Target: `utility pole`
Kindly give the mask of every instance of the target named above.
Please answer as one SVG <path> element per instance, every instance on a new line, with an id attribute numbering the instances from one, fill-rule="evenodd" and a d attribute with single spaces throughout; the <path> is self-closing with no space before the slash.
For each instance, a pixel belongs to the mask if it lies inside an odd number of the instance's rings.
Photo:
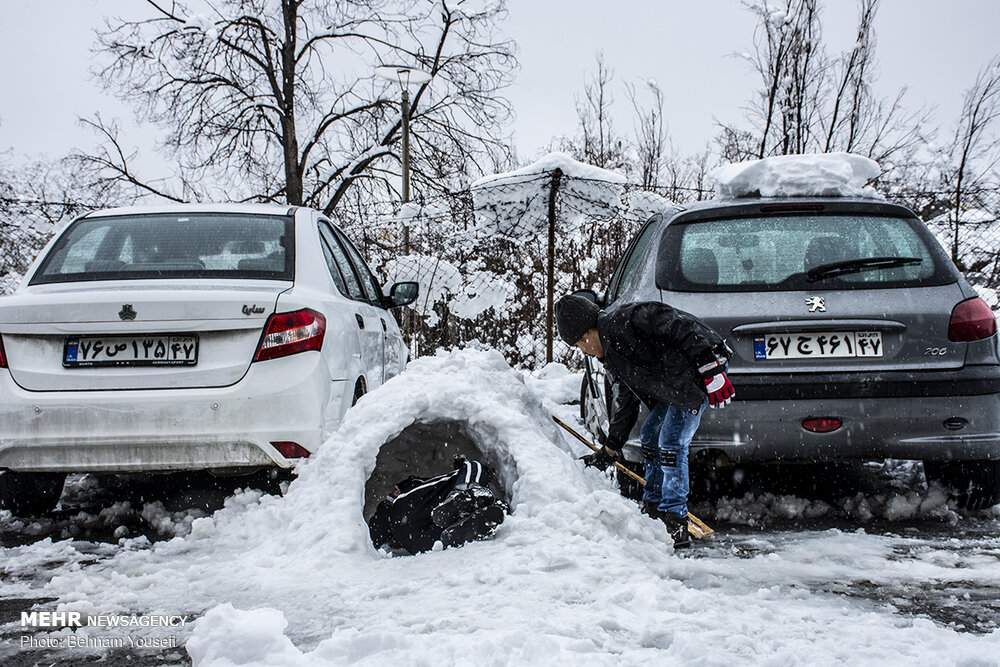
<path id="1" fill-rule="evenodd" d="M 408 87 L 402 86 L 401 114 L 402 136 L 401 158 L 402 168 L 402 200 L 404 204 L 410 201 L 410 135 L 409 131 L 410 113 L 410 99 Z M 410 234 L 409 225 L 405 224 L 403 230 L 403 237 L 404 253 L 409 256 L 410 250 Z"/>
<path id="2" fill-rule="evenodd" d="M 554 304 L 555 270 L 556 233 L 557 219 L 557 200 L 562 174 L 561 169 L 555 169 L 552 173 L 548 206 L 547 280 L 546 289 L 546 363 L 551 363 L 553 359 L 554 327 Z"/>
<path id="3" fill-rule="evenodd" d="M 377 76 L 385 80 L 397 82 L 401 90 L 400 120 L 401 130 L 401 197 L 403 206 L 411 201 L 410 176 L 410 121 L 411 109 L 410 86 L 418 86 L 428 84 L 432 78 L 431 74 L 418 69 L 402 65 L 387 65 L 376 68 L 375 72 Z M 401 314 L 401 324 L 404 334 L 409 336 L 411 353 L 416 356 L 419 346 L 416 333 L 417 327 L 411 311 L 408 310 Z M 411 253 L 410 225 L 404 221 L 402 230 L 403 240 L 403 254 L 407 256 Z"/>
<path id="4" fill-rule="evenodd" d="M 403 65 L 386 65 L 376 68 L 375 73 L 380 78 L 397 83 L 401 90 L 401 160 L 402 182 L 401 191 L 403 204 L 410 202 L 411 198 L 410 183 L 410 122 L 411 108 L 410 87 L 425 85 L 431 81 L 432 75 L 419 69 Z M 404 254 L 410 254 L 410 231 L 408 223 L 403 225 L 403 244 Z"/>

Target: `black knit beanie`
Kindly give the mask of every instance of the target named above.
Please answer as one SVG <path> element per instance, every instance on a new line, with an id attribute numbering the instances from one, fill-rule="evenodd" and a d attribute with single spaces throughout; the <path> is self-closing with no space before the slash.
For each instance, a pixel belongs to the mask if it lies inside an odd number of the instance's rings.
<path id="1" fill-rule="evenodd" d="M 561 298 L 555 305 L 555 314 L 559 335 L 568 345 L 575 345 L 589 329 L 596 328 L 599 311 L 598 306 L 592 301 L 582 296 L 570 294 Z"/>

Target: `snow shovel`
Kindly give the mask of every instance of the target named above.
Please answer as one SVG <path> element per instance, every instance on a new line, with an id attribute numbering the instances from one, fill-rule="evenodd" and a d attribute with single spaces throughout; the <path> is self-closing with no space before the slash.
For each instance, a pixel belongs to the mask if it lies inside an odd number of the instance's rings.
<path id="1" fill-rule="evenodd" d="M 689 534 L 696 539 L 703 539 L 712 535 L 715 531 L 693 514 L 687 513 Z M 557 424 L 594 452 L 598 452 L 601 448 L 583 436 L 573 428 L 557 417 L 553 415 L 552 418 Z M 645 487 L 645 479 L 634 472 L 619 462 L 613 461 L 615 468 L 641 485 Z"/>

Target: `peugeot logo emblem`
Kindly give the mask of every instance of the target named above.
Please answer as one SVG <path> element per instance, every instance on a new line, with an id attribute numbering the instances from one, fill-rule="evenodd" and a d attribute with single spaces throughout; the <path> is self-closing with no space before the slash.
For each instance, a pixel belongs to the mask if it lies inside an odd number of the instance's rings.
<path id="1" fill-rule="evenodd" d="M 132 304 L 124 304 L 121 309 L 118 313 L 119 318 L 124 321 L 130 321 L 135 320 L 137 316 L 137 312 L 133 308 Z"/>
<path id="2" fill-rule="evenodd" d="M 810 312 L 826 312 L 825 297 L 817 296 L 806 297 L 805 302 Z"/>

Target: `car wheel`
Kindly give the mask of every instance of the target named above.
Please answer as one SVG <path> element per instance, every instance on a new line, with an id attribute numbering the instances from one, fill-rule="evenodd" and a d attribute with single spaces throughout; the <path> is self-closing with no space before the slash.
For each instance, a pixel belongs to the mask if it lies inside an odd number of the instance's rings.
<path id="1" fill-rule="evenodd" d="M 929 461 L 924 463 L 925 476 L 928 482 L 936 481 L 953 491 L 960 507 L 964 509 L 975 510 L 988 508 L 1000 502 L 1000 461 L 983 460 L 985 461 L 938 462 Z"/>
<path id="2" fill-rule="evenodd" d="M 357 404 L 361 397 L 365 395 L 366 391 L 366 384 L 363 377 L 357 380 L 355 387 L 351 405 L 352 407 Z"/>
<path id="3" fill-rule="evenodd" d="M 66 473 L 19 473 L 6 471 L 0 473 L 0 509 L 7 510 L 18 516 L 37 515 L 46 514 L 54 510 L 61 496 L 66 477 Z"/>
<path id="4" fill-rule="evenodd" d="M 580 416 L 583 423 L 597 441 L 607 436 L 606 435 L 598 417 L 598 413 L 591 409 L 591 401 L 600 400 L 599 398 L 593 396 L 590 390 L 590 383 L 589 371 L 586 371 L 581 385 L 580 404 Z"/>

